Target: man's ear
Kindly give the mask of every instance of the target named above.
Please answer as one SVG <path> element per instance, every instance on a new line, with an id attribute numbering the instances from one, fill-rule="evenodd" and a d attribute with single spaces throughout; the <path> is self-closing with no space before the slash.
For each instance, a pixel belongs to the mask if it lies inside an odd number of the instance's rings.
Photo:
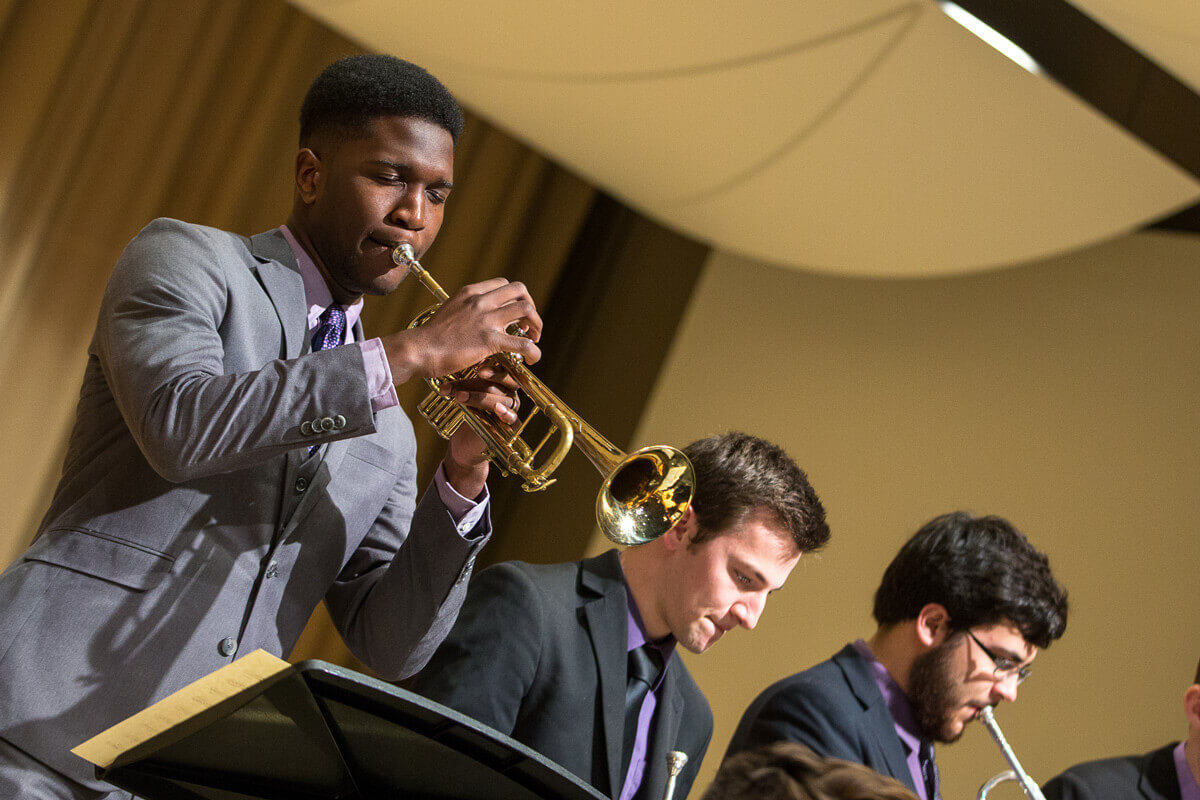
<path id="1" fill-rule="evenodd" d="M 323 171 L 320 158 L 311 148 L 301 148 L 297 153 L 295 163 L 295 180 L 297 195 L 304 204 L 309 205 L 315 201 L 323 178 Z"/>
<path id="2" fill-rule="evenodd" d="M 1188 720 L 1189 730 L 1193 736 L 1200 735 L 1200 684 L 1193 684 L 1185 691 L 1184 698 L 1184 708 L 1185 714 Z"/>
<path id="3" fill-rule="evenodd" d="M 686 548 L 695 535 L 697 522 L 694 510 L 690 506 L 677 523 L 660 537 L 668 552 L 674 552 Z"/>
<path id="4" fill-rule="evenodd" d="M 946 640 L 950 633 L 950 617 L 947 610 L 941 605 L 937 603 L 927 603 L 919 612 L 916 621 L 916 631 L 919 641 L 926 647 L 936 647 Z"/>

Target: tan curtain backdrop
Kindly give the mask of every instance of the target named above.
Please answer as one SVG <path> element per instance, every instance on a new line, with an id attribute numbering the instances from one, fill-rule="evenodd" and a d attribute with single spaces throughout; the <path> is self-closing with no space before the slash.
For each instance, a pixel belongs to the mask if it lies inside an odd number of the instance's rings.
<path id="1" fill-rule="evenodd" d="M 279 0 L 221 0 L 181 3 L 170 0 L 0 0 L 0 230 L 0 385 L 5 458 L 0 459 L 0 565 L 8 565 L 30 542 L 58 477 L 99 299 L 112 265 L 126 242 L 151 218 L 167 215 L 249 234 L 281 224 L 290 208 L 298 107 L 306 87 L 325 64 L 359 49 Z M 525 281 L 540 304 L 554 284 L 594 193 L 591 188 L 475 117 L 470 119 L 457 151 L 456 187 L 442 234 L 425 262 L 447 288 L 500 274 Z M 364 318 L 369 331 L 388 332 L 406 323 L 431 300 L 414 282 L 389 299 L 369 303 Z M 311 630 L 299 655 L 344 659 L 335 635 L 321 626 Z M 430 430 L 418 425 L 426 477 L 441 454 Z M 402 402 L 411 409 L 424 387 L 404 386 Z"/>

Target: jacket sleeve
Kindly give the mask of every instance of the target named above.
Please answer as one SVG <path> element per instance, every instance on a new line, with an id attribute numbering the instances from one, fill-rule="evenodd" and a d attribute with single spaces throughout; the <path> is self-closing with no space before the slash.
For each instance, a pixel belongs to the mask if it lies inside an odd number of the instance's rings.
<path id="1" fill-rule="evenodd" d="M 233 291 L 233 283 L 247 278 L 231 270 L 250 270 L 232 235 L 172 220 L 154 220 L 129 244 L 115 266 L 103 298 L 93 347 L 123 419 L 150 465 L 166 479 L 175 483 L 252 466 L 301 446 L 375 432 L 360 347 L 342 347 L 289 360 L 275 359 L 252 371 L 226 374 L 223 326 L 232 303 L 246 301 Z M 302 435 L 301 422 L 321 417 L 334 406 L 347 422 L 341 429 L 316 437 Z M 264 335 L 280 339 L 279 320 L 273 317 L 262 321 Z"/>
<path id="2" fill-rule="evenodd" d="M 419 693 L 481 722 L 507 735 L 513 734 L 523 699 L 533 684 L 539 661 L 544 623 L 542 597 L 526 573 L 511 563 L 502 563 L 481 572 L 471 584 L 457 622 L 430 662 L 417 677 L 413 689 Z"/>
<path id="3" fill-rule="evenodd" d="M 416 464 L 409 463 L 367 537 L 357 548 L 326 595 L 326 605 L 335 624 L 351 651 L 387 681 L 411 677 L 427 663 L 438 646 L 446 637 L 462 608 L 475 558 L 490 536 L 490 519 L 486 513 L 471 531 L 459 531 L 432 483 L 414 510 Z"/>

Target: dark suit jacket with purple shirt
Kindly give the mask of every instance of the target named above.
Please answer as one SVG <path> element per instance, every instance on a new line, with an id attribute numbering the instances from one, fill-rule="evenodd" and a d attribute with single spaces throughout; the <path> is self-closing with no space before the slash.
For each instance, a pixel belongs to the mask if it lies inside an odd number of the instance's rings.
<path id="1" fill-rule="evenodd" d="M 472 582 L 457 623 L 416 681 L 413 689 L 526 744 L 612 797 L 619 797 L 624 777 L 620 772 L 627 670 L 628 605 L 625 586 L 616 549 L 580 562 L 545 565 L 505 562 L 481 571 Z M 666 753 L 676 749 L 690 757 L 677 782 L 675 798 L 685 799 L 706 752 L 714 722 L 708 703 L 677 654 L 668 661 L 649 744 L 647 768 L 639 797 L 662 798 L 667 780 Z"/>
<path id="2" fill-rule="evenodd" d="M 1173 752 L 1178 742 L 1143 755 L 1119 757 L 1083 763 L 1070 768 L 1048 782 L 1042 789 L 1048 800 L 1180 800 L 1181 796 Z"/>
<path id="3" fill-rule="evenodd" d="M 775 683 L 758 696 L 743 715 L 725 756 L 780 740 L 800 742 L 818 754 L 863 764 L 879 773 L 897 779 L 916 792 L 901 741 L 895 731 L 894 720 L 866 662 L 852 644 L 848 644 L 830 659 Z"/>

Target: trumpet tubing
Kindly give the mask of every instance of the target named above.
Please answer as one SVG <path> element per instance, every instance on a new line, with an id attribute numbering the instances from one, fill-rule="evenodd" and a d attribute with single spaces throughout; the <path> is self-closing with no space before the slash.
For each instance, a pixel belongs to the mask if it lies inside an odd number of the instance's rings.
<path id="1" fill-rule="evenodd" d="M 514 431 L 491 418 L 440 394 L 441 384 L 474 376 L 479 364 L 450 376 L 428 380 L 433 391 L 418 405 L 418 410 L 443 438 L 449 438 L 463 423 L 469 426 L 485 444 L 489 461 L 504 475 L 518 475 L 526 492 L 541 491 L 556 481 L 552 476 L 572 447 L 577 447 L 605 478 L 596 501 L 597 522 L 608 539 L 623 545 L 639 544 L 655 539 L 679 521 L 690 504 L 695 485 L 693 466 L 682 451 L 668 446 L 648 447 L 626 455 L 574 412 L 533 374 L 518 355 L 502 352 L 489 358 L 503 368 L 532 402 L 533 408 Z M 418 262 L 410 245 L 400 244 L 392 251 L 393 262 L 408 269 L 439 301 L 412 321 L 410 329 L 427 323 L 450 296 Z M 536 444 L 532 446 L 521 437 L 538 414 L 544 417 L 549 428 Z"/>
<path id="2" fill-rule="evenodd" d="M 994 718 L 994 711 L 990 705 L 980 711 L 980 719 L 997 744 L 1011 769 L 994 776 L 982 785 L 977 796 L 977 800 L 985 800 L 992 789 L 1000 783 L 1010 780 L 1016 780 L 1030 800 L 1045 800 L 1044 796 L 1035 782 L 1024 770 Z"/>

